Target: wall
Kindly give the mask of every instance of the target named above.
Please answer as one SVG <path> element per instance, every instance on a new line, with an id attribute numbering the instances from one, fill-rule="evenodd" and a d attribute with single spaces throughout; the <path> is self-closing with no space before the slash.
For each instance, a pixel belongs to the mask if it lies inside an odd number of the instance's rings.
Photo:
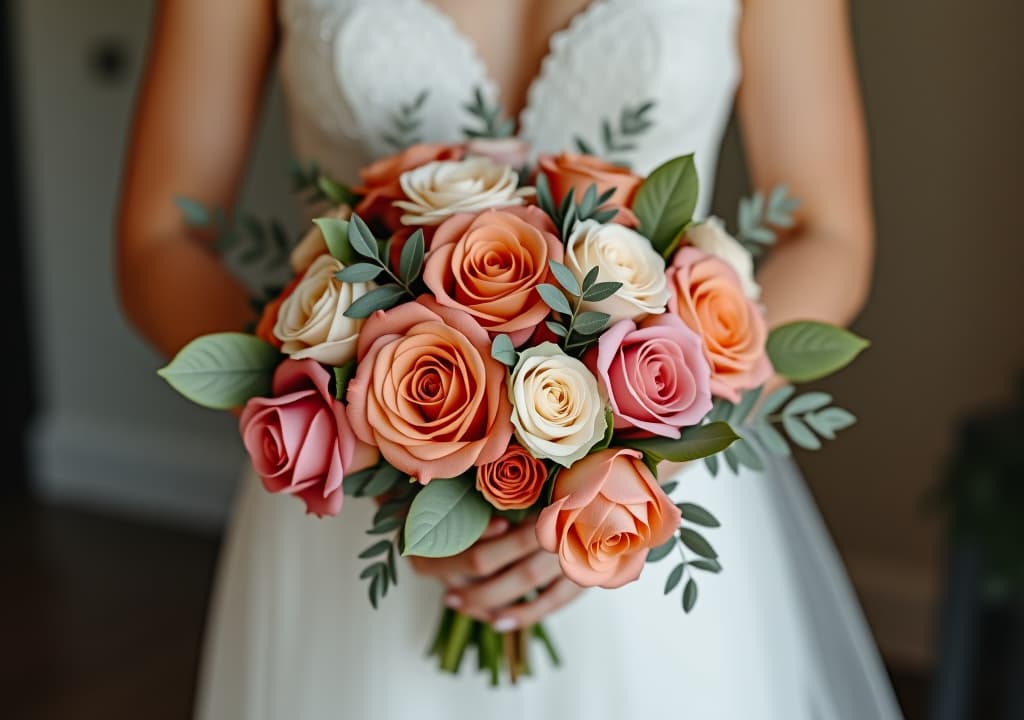
<path id="1" fill-rule="evenodd" d="M 31 434 L 36 486 L 47 496 L 206 523 L 219 522 L 242 463 L 231 417 L 199 409 L 179 398 L 153 373 L 162 363 L 127 327 L 116 304 L 112 274 L 112 230 L 124 143 L 153 3 L 130 0 L 93 0 L 87 4 L 52 0 L 23 0 L 14 3 L 23 173 L 26 188 L 32 341 L 39 383 L 39 415 Z M 286 132 L 276 99 L 265 122 L 242 203 L 286 219 L 293 210 L 286 187 L 289 156 L 281 140 Z M 106 40 L 124 48 L 129 62 L 126 76 L 105 83 L 92 71 L 90 61 L 98 44 Z"/>

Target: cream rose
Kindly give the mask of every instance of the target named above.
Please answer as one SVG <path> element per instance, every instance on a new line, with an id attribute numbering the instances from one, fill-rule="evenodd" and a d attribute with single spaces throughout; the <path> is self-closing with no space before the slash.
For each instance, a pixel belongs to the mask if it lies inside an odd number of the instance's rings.
<path id="1" fill-rule="evenodd" d="M 754 278 L 754 267 L 752 255 L 734 238 L 728 233 L 722 221 L 716 217 L 712 217 L 688 230 L 686 236 L 688 243 L 708 254 L 718 257 L 734 269 L 739 277 L 745 295 L 752 300 L 759 300 L 761 290 Z"/>
<path id="2" fill-rule="evenodd" d="M 664 260 L 652 247 L 649 240 L 635 231 L 618 224 L 601 224 L 593 220 L 587 220 L 576 225 L 566 244 L 565 263 L 577 279 L 581 282 L 592 267 L 599 267 L 598 281 L 621 282 L 623 286 L 611 297 L 595 303 L 583 303 L 584 309 L 608 313 L 611 317 L 610 324 L 626 319 L 636 320 L 648 315 L 664 313 L 669 297 Z"/>
<path id="3" fill-rule="evenodd" d="M 343 268 L 342 264 L 330 255 L 321 255 L 315 259 L 295 288 L 280 307 L 273 333 L 282 343 L 281 351 L 296 359 L 310 358 L 327 365 L 340 366 L 355 357 L 358 334 L 363 321 L 346 317 L 344 313 L 354 301 L 377 286 L 373 283 L 343 283 L 335 278 L 335 274 Z"/>
<path id="4" fill-rule="evenodd" d="M 547 342 L 523 351 L 509 379 L 509 396 L 513 406 L 512 421 L 518 441 L 536 457 L 551 460 L 565 467 L 569 467 L 584 456 L 603 436 L 607 428 L 604 407 L 596 379 L 582 362 L 565 354 L 555 344 Z"/>
<path id="5" fill-rule="evenodd" d="M 476 213 L 485 209 L 525 204 L 524 198 L 534 193 L 532 188 L 518 188 L 518 174 L 509 167 L 484 157 L 472 157 L 464 160 L 432 162 L 402 174 L 399 182 L 406 199 L 394 201 L 394 205 L 405 211 L 400 220 L 405 225 L 438 225 L 451 215 L 462 213 Z"/>

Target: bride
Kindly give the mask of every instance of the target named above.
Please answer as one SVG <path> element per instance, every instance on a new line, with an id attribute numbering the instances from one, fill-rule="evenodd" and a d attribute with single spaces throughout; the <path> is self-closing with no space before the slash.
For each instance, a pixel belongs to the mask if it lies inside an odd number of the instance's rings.
<path id="1" fill-rule="evenodd" d="M 128 316 L 151 343 L 168 356 L 199 334 L 242 328 L 252 318 L 245 291 L 201 240 L 187 234 L 172 199 L 181 194 L 229 208 L 235 198 L 272 63 L 277 59 L 289 105 L 294 154 L 352 182 L 359 167 L 386 153 L 394 109 L 429 89 L 419 120 L 424 140 L 455 141 L 468 119 L 458 110 L 476 87 L 514 113 L 520 135 L 541 153 L 571 149 L 575 136 L 600 140 L 602 118 L 616 117 L 622 106 L 654 100 L 654 126 L 623 155 L 642 174 L 669 156 L 695 152 L 704 189 L 711 187 L 718 146 L 733 103 L 737 103 L 752 180 L 761 189 L 785 181 L 803 202 L 799 223 L 759 272 L 771 324 L 810 317 L 846 324 L 864 303 L 871 272 L 872 227 L 864 130 L 843 0 L 191 0 L 161 2 L 125 178 L 119 232 L 120 289 Z M 372 505 L 350 500 L 341 518 L 318 520 L 304 516 L 301 505 L 266 494 L 252 475 L 244 481 L 223 552 L 206 641 L 196 716 L 206 719 L 575 718 L 692 718 L 866 720 L 900 716 L 874 645 L 830 540 L 794 466 L 776 461 L 763 474 L 709 476 L 701 464 L 681 469 L 679 494 L 713 509 L 724 525 L 714 538 L 727 570 L 703 583 L 701 601 L 689 616 L 661 592 L 665 573 L 652 564 L 637 583 L 615 592 L 583 591 L 561 575 L 555 558 L 540 551 L 532 530 L 491 524 L 488 540 L 454 559 L 418 561 L 402 573 L 402 588 L 373 612 L 357 579 Z M 513 689 L 490 690 L 479 676 L 442 676 L 424 652 L 441 601 L 506 630 L 545 618 L 563 654 L 562 669 L 545 667 Z M 531 603 L 514 604 L 534 588 L 547 588 Z M 711 205 L 705 191 L 699 213 Z"/>

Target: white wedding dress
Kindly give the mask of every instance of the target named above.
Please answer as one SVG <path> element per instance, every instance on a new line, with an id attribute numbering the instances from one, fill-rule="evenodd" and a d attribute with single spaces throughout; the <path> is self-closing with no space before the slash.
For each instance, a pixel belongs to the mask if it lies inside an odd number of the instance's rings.
<path id="1" fill-rule="evenodd" d="M 766 473 L 711 476 L 698 463 L 683 471 L 675 497 L 700 503 L 716 513 L 723 527 L 708 533 L 726 568 L 721 575 L 701 577 L 699 602 L 691 615 L 682 613 L 678 591 L 665 598 L 662 592 L 671 561 L 648 565 L 640 581 L 617 591 L 591 590 L 548 621 L 564 662 L 557 670 L 537 651 L 534 675 L 513 688 L 491 689 L 469 661 L 459 677 L 442 675 L 425 652 L 440 611 L 441 588 L 400 566 L 399 584 L 374 612 L 369 604 L 357 554 L 372 542 L 367 535 L 373 504 L 349 498 L 340 517 L 319 520 L 305 514 L 301 502 L 265 492 L 256 478 L 247 473 L 224 547 L 206 639 L 197 711 L 201 720 L 402 720 L 542 720 L 664 718 L 759 720 L 886 720 L 900 717 L 888 680 L 837 554 L 796 469 L 787 462 L 774 462 Z M 597 144 L 603 117 L 617 118 L 622 106 L 655 99 L 654 126 L 628 158 L 640 173 L 674 155 L 695 152 L 704 189 L 700 212 L 706 212 L 718 148 L 740 73 L 735 42 L 741 0 L 596 0 L 555 37 L 519 119 L 522 135 L 541 151 L 569 149 L 577 134 Z M 316 160 L 339 178 L 355 180 L 358 167 L 390 151 L 384 139 L 396 109 L 428 88 L 420 134 L 428 140 L 456 140 L 470 119 L 461 108 L 477 85 L 493 97 L 495 91 L 471 43 L 429 0 L 281 0 L 282 71 L 297 158 Z"/>

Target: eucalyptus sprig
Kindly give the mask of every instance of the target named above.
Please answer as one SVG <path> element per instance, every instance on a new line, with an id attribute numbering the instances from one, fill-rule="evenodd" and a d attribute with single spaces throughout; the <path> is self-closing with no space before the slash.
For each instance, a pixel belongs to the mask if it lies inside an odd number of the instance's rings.
<path id="1" fill-rule="evenodd" d="M 558 315 L 558 319 L 545 321 L 547 328 L 560 339 L 560 344 L 567 354 L 577 357 L 582 356 L 590 346 L 597 342 L 600 334 L 605 330 L 611 318 L 607 313 L 582 309 L 584 303 L 595 303 L 609 298 L 622 287 L 622 282 L 598 282 L 599 269 L 595 266 L 588 271 L 581 285 L 567 266 L 549 259 L 549 267 L 554 278 L 561 288 L 548 283 L 538 285 L 537 290 L 545 304 Z M 567 295 L 573 298 L 571 305 Z"/>
<path id="2" fill-rule="evenodd" d="M 740 200 L 738 214 L 738 229 L 737 238 L 752 255 L 756 257 L 763 253 L 767 247 L 775 243 L 777 237 L 776 228 L 791 228 L 794 224 L 792 213 L 799 207 L 799 200 L 788 195 L 788 187 L 781 185 L 774 188 L 766 198 L 761 192 Z"/>
<path id="3" fill-rule="evenodd" d="M 535 185 L 538 205 L 551 219 L 555 226 L 560 231 L 563 242 L 568 238 L 577 222 L 592 219 L 600 223 L 610 222 L 617 214 L 617 209 L 603 207 L 614 194 L 615 189 L 611 188 L 599 193 L 596 183 L 589 185 L 580 202 L 576 202 L 575 188 L 571 188 L 560 203 L 555 202 L 547 176 L 542 172 L 537 175 Z"/>
<path id="4" fill-rule="evenodd" d="M 653 121 L 649 116 L 656 104 L 652 99 L 636 105 L 626 105 L 621 109 L 617 124 L 607 117 L 601 120 L 601 140 L 605 157 L 612 157 L 618 154 L 631 152 L 637 149 L 636 140 L 653 126 Z M 576 136 L 575 141 L 577 148 L 582 154 L 597 155 L 592 145 L 580 136 Z"/>
<path id="5" fill-rule="evenodd" d="M 400 150 L 423 141 L 419 133 L 422 122 L 421 112 L 429 96 L 429 90 L 424 89 L 410 102 L 400 104 L 398 113 L 392 116 L 392 131 L 383 135 L 385 142 L 396 150 Z"/>
<path id="6" fill-rule="evenodd" d="M 212 231 L 214 250 L 234 258 L 242 266 L 255 266 L 261 264 L 267 269 L 276 270 L 286 266 L 288 253 L 292 244 L 282 224 L 276 220 L 262 220 L 249 213 L 243 213 L 231 220 L 222 208 L 211 208 L 193 199 L 185 197 L 176 197 L 175 202 L 182 213 L 187 227 Z"/>
<path id="7" fill-rule="evenodd" d="M 478 128 L 463 127 L 463 133 L 470 138 L 491 138 L 500 139 L 512 136 L 515 130 L 515 120 L 511 118 L 505 118 L 501 107 L 497 104 L 492 105 L 488 103 L 481 88 L 475 87 L 472 101 L 462 107 L 475 118 L 482 125 Z"/>
<path id="8" fill-rule="evenodd" d="M 721 524 L 711 513 L 701 506 L 687 502 L 681 502 L 675 504 L 680 511 L 683 522 L 675 535 L 666 543 L 650 551 L 647 558 L 648 563 L 658 562 L 677 550 L 681 560 L 673 567 L 666 580 L 664 594 L 669 595 L 683 582 L 681 601 L 684 612 L 689 613 L 694 607 L 698 598 L 698 584 L 694 570 L 715 574 L 721 572 L 722 568 L 716 551 L 710 543 L 696 527 L 707 528 L 718 528 Z M 664 485 L 662 489 L 670 495 L 679 483 L 671 482 Z M 687 550 L 696 556 L 692 557 L 687 554 Z"/>
<path id="9" fill-rule="evenodd" d="M 326 202 L 336 205 L 343 205 L 354 206 L 358 198 L 350 188 L 328 176 L 316 162 L 311 162 L 305 165 L 293 160 L 291 170 L 293 192 L 308 203 Z"/>

